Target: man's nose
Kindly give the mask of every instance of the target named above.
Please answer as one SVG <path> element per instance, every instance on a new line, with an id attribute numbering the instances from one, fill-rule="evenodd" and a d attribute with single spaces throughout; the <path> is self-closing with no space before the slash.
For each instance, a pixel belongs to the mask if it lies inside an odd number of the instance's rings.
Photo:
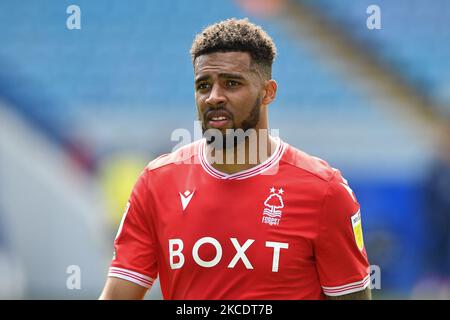
<path id="1" fill-rule="evenodd" d="M 225 103 L 226 99 L 222 90 L 219 85 L 213 85 L 213 86 L 208 97 L 205 101 L 208 105 L 213 106 L 221 105 Z"/>

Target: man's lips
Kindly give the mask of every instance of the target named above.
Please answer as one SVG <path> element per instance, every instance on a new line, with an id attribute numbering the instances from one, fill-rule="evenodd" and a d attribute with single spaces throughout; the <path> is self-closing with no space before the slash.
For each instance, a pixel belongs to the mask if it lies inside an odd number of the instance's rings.
<path id="1" fill-rule="evenodd" d="M 222 128 L 226 126 L 231 120 L 231 116 L 227 111 L 223 110 L 212 110 L 207 113 L 206 118 L 208 125 L 214 128 Z"/>
<path id="2" fill-rule="evenodd" d="M 219 129 L 224 127 L 229 123 L 229 119 L 225 119 L 227 120 L 212 120 L 208 121 L 208 125 L 211 127 Z"/>

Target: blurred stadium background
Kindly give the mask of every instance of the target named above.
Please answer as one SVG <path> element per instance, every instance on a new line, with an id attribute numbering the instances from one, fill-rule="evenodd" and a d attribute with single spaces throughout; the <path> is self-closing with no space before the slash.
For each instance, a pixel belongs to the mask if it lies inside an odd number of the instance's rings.
<path id="1" fill-rule="evenodd" d="M 371 263 L 381 267 L 381 290 L 374 290 L 374 297 L 382 299 L 449 298 L 450 253 L 449 246 L 450 186 L 450 26 L 450 2 L 446 0 L 304 0 L 167 1 L 83 0 L 12 1 L 2 0 L 0 4 L 0 299 L 96 299 L 104 284 L 113 249 L 112 242 L 132 185 L 145 164 L 159 154 L 171 151 L 177 143 L 169 138 L 175 128 L 186 128 L 193 132 L 196 118 L 192 69 L 189 52 L 194 35 L 209 24 L 231 17 L 248 17 L 265 28 L 277 43 L 278 53 L 273 74 L 279 85 L 278 97 L 270 107 L 271 127 L 280 129 L 280 135 L 284 140 L 309 153 L 325 159 L 348 179 L 362 206 L 365 241 Z M 81 8 L 81 30 L 68 30 L 66 8 L 73 3 Z M 381 10 L 381 30 L 369 30 L 366 25 L 368 5 L 377 4 Z M 81 271 L 81 289 L 69 290 L 66 286 L 69 265 L 78 265 Z M 146 298 L 161 298 L 157 284 Z"/>

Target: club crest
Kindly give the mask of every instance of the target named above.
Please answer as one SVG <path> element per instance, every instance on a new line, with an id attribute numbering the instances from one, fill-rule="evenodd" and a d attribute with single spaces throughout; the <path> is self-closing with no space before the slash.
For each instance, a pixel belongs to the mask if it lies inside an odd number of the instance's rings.
<path id="1" fill-rule="evenodd" d="M 284 208 L 284 204 L 282 196 L 285 191 L 281 188 L 277 190 L 273 187 L 270 189 L 270 193 L 264 203 L 265 209 L 264 207 L 263 213 L 262 222 L 266 224 L 273 225 L 279 225 L 282 216 L 282 212 L 283 211 L 279 210 Z"/>

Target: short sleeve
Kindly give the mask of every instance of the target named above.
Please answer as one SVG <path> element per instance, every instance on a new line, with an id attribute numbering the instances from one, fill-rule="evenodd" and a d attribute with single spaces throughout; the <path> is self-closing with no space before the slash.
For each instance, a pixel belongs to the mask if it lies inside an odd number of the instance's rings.
<path id="1" fill-rule="evenodd" d="M 319 221 L 319 232 L 314 244 L 316 264 L 322 289 L 325 294 L 329 296 L 338 296 L 352 293 L 363 290 L 368 286 L 370 281 L 368 257 L 364 246 L 360 206 L 356 199 L 355 195 L 348 185 L 346 180 L 342 178 L 339 171 L 335 169 L 335 174 L 333 180 L 329 182 L 328 189 L 323 204 L 321 215 Z"/>
<path id="2" fill-rule="evenodd" d="M 148 204 L 149 200 L 147 184 L 147 173 L 145 169 L 138 179 L 133 189 L 121 221 L 114 243 L 114 256 L 109 271 L 108 276 L 124 279 L 145 287 L 150 288 L 157 276 L 157 268 L 156 243 L 151 221 L 151 208 Z"/>

